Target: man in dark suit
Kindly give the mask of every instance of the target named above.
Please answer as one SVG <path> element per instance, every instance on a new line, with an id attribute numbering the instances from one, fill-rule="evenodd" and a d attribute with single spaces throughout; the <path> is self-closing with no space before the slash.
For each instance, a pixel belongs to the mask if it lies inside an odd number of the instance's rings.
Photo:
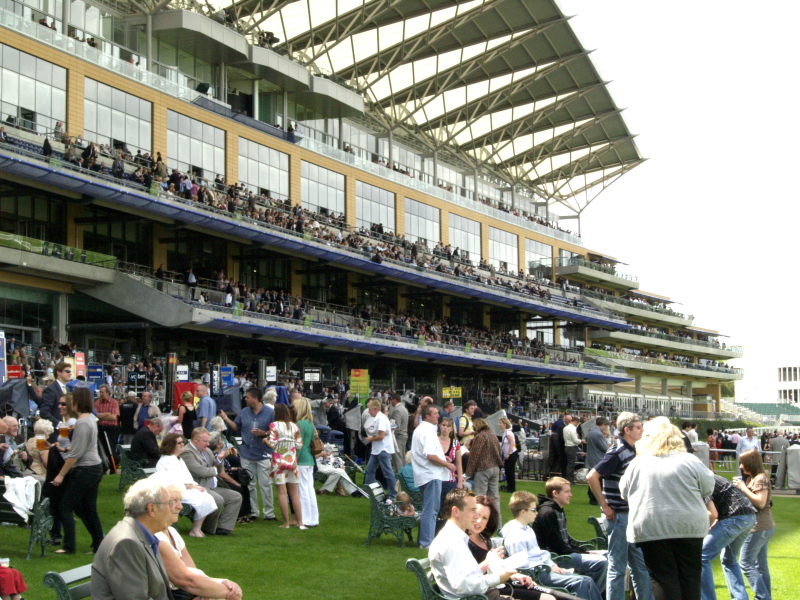
<path id="1" fill-rule="evenodd" d="M 124 501 L 126 517 L 115 525 L 101 543 L 92 564 L 91 595 L 94 600 L 140 600 L 147 598 L 154 600 L 173 600 L 164 566 L 158 552 L 158 539 L 154 534 L 172 525 L 172 507 L 168 491 L 156 480 L 149 478 L 135 483 L 126 494 Z"/>
<path id="2" fill-rule="evenodd" d="M 141 429 L 133 436 L 129 453 L 129 456 L 134 460 L 146 459 L 148 461 L 147 468 L 155 468 L 160 456 L 159 447 L 156 438 L 163 430 L 163 422 L 161 418 L 150 419 L 148 426 Z"/>
<path id="3" fill-rule="evenodd" d="M 66 385 L 72 378 L 72 369 L 70 364 L 62 361 L 56 364 L 54 368 L 54 372 L 56 379 L 53 383 L 46 387 L 42 394 L 42 399 L 39 409 L 40 417 L 47 419 L 53 423 L 54 428 L 57 428 L 60 418 L 58 407 L 59 399 L 66 394 L 67 390 Z"/>
<path id="4" fill-rule="evenodd" d="M 205 533 L 220 535 L 232 535 L 239 513 L 243 497 L 236 491 L 226 488 L 223 480 L 216 477 L 222 469 L 222 461 L 227 455 L 229 451 L 225 450 L 216 457 L 208 448 L 210 438 L 210 434 L 207 429 L 199 427 L 192 431 L 190 443 L 186 445 L 181 457 L 196 483 L 207 490 L 214 499 L 217 505 L 217 510 L 206 517 L 202 529 Z"/>

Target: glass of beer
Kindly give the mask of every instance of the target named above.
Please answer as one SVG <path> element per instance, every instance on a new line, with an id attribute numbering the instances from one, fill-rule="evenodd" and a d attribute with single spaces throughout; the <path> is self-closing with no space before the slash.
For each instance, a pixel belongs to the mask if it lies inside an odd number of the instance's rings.
<path id="1" fill-rule="evenodd" d="M 39 452 L 47 450 L 47 440 L 44 435 L 38 434 L 36 437 L 36 447 Z"/>
<path id="2" fill-rule="evenodd" d="M 62 438 L 68 438 L 70 429 L 68 425 L 62 424 L 59 428 L 59 436 Z"/>

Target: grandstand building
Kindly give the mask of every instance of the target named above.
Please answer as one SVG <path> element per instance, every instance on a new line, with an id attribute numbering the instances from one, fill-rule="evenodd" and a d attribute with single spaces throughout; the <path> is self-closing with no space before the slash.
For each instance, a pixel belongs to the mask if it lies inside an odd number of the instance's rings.
<path id="1" fill-rule="evenodd" d="M 644 161 L 606 86 L 554 0 L 312 3 L 308 0 L 254 0 L 218 7 L 192 1 L 8 0 L 0 10 L 0 119 L 11 142 L 0 146 L 0 330 L 32 345 L 55 338 L 87 349 L 89 362 L 103 363 L 113 347 L 133 354 L 149 346 L 157 356 L 176 351 L 183 362 L 249 363 L 260 357 L 284 371 L 320 367 L 323 378 L 347 378 L 350 368 L 368 369 L 374 383 L 440 393 L 444 387 L 461 386 L 466 395 L 512 386 L 529 395 L 666 411 L 716 411 L 721 382 L 741 379 L 742 372 L 725 364 L 743 351 L 719 342 L 719 333 L 694 326 L 693 317 L 674 311 L 668 298 L 640 291 L 637 277 L 625 274 L 617 259 L 583 245 L 580 215 L 608 185 Z M 46 135 L 53 154 L 42 155 Z"/>

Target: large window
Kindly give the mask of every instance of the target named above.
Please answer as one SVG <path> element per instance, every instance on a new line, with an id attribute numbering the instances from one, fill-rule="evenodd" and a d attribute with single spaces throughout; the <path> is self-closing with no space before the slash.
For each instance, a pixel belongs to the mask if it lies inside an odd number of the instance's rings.
<path id="1" fill-rule="evenodd" d="M 66 229 L 65 218 L 67 199 L 41 190 L 5 180 L 0 180 L 0 232 L 19 235 L 53 243 L 66 243 Z"/>
<path id="2" fill-rule="evenodd" d="M 420 241 L 424 242 L 427 247 L 432 248 L 440 239 L 440 210 L 406 197 L 405 202 L 405 237 L 413 242 Z"/>
<path id="3" fill-rule="evenodd" d="M 0 106 L 0 121 L 44 134 L 51 134 L 57 123 L 66 121 L 66 100 L 67 70 L 37 57 L 0 43 L 0 98 L 3 102 Z"/>
<path id="4" fill-rule="evenodd" d="M 454 249 L 459 248 L 459 254 L 462 258 L 476 263 L 480 262 L 481 254 L 481 223 L 451 213 L 449 216 L 450 221 L 449 228 L 449 243 Z"/>
<path id="5" fill-rule="evenodd" d="M 516 274 L 518 270 L 518 236 L 494 227 L 489 227 L 489 259 L 491 264 L 497 269 Z"/>
<path id="6" fill-rule="evenodd" d="M 289 155 L 268 147 L 240 137 L 239 142 L 239 180 L 247 185 L 249 189 L 258 195 L 263 191 L 271 198 L 283 200 L 289 197 Z"/>
<path id="7" fill-rule="evenodd" d="M 526 273 L 540 277 L 550 278 L 552 275 L 552 246 L 535 240 L 525 239 L 525 269 Z"/>
<path id="8" fill-rule="evenodd" d="M 356 218 L 357 226 L 369 229 L 374 224 L 381 224 L 385 232 L 395 232 L 395 194 L 381 188 L 357 181 L 356 186 L 356 207 L 357 211 Z"/>
<path id="9" fill-rule="evenodd" d="M 303 207 L 312 211 L 324 214 L 336 213 L 345 214 L 345 178 L 342 174 L 318 166 L 312 163 L 301 161 L 301 199 Z"/>
<path id="10" fill-rule="evenodd" d="M 170 110 L 167 114 L 167 163 L 170 168 L 175 168 L 183 172 L 194 172 L 198 175 L 212 181 L 216 175 L 225 175 L 225 131 Z"/>
<path id="11" fill-rule="evenodd" d="M 89 78 L 85 78 L 84 127 L 86 139 L 116 148 L 126 147 L 132 155 L 138 150 L 149 153 L 152 145 L 152 103 Z"/>

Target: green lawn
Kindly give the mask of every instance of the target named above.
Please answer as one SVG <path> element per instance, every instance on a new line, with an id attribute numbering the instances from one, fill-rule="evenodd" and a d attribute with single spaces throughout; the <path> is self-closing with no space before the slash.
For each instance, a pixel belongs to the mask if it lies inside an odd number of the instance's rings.
<path id="1" fill-rule="evenodd" d="M 246 599 L 251 600 L 269 596 L 299 600 L 310 598 L 317 600 L 374 600 L 378 598 L 416 600 L 419 594 L 415 579 L 404 567 L 405 558 L 422 557 L 426 554 L 417 548 L 401 548 L 395 539 L 383 536 L 367 547 L 363 546 L 368 527 L 369 505 L 368 500 L 331 496 L 319 497 L 321 526 L 307 531 L 279 529 L 275 521 L 238 526 L 232 538 L 211 537 L 202 539 L 186 538 L 189 548 L 199 567 L 212 576 L 229 578 L 241 584 Z M 36 557 L 26 562 L 28 532 L 22 528 L 7 526 L 0 528 L 0 557 L 11 557 L 11 565 L 22 572 L 29 587 L 24 597 L 28 600 L 46 600 L 55 597 L 53 591 L 42 586 L 43 575 L 49 570 L 62 571 L 91 562 L 89 536 L 79 521 L 77 527 L 79 553 L 71 556 L 58 556 L 49 551 L 46 558 Z M 800 497 L 776 497 L 773 510 L 778 527 L 770 547 L 770 556 L 774 598 L 790 598 L 800 583 L 800 572 L 791 565 L 800 553 L 800 539 L 796 534 L 800 520 Z M 597 509 L 588 505 L 585 486 L 576 486 L 572 504 L 567 510 L 572 535 L 581 539 L 593 537 L 593 531 L 586 521 L 589 516 L 599 514 Z M 102 482 L 99 509 L 106 532 L 122 516 L 121 495 L 116 492 L 117 476 L 106 476 Z M 538 482 L 520 482 L 518 488 L 542 494 L 544 485 Z M 724 580 L 717 560 L 715 575 L 720 598 L 726 597 Z M 189 521 L 182 517 L 178 528 L 185 534 L 188 530 Z M 505 509 L 503 517 L 509 519 L 510 513 Z M 503 494 L 505 505 L 509 495 Z"/>

